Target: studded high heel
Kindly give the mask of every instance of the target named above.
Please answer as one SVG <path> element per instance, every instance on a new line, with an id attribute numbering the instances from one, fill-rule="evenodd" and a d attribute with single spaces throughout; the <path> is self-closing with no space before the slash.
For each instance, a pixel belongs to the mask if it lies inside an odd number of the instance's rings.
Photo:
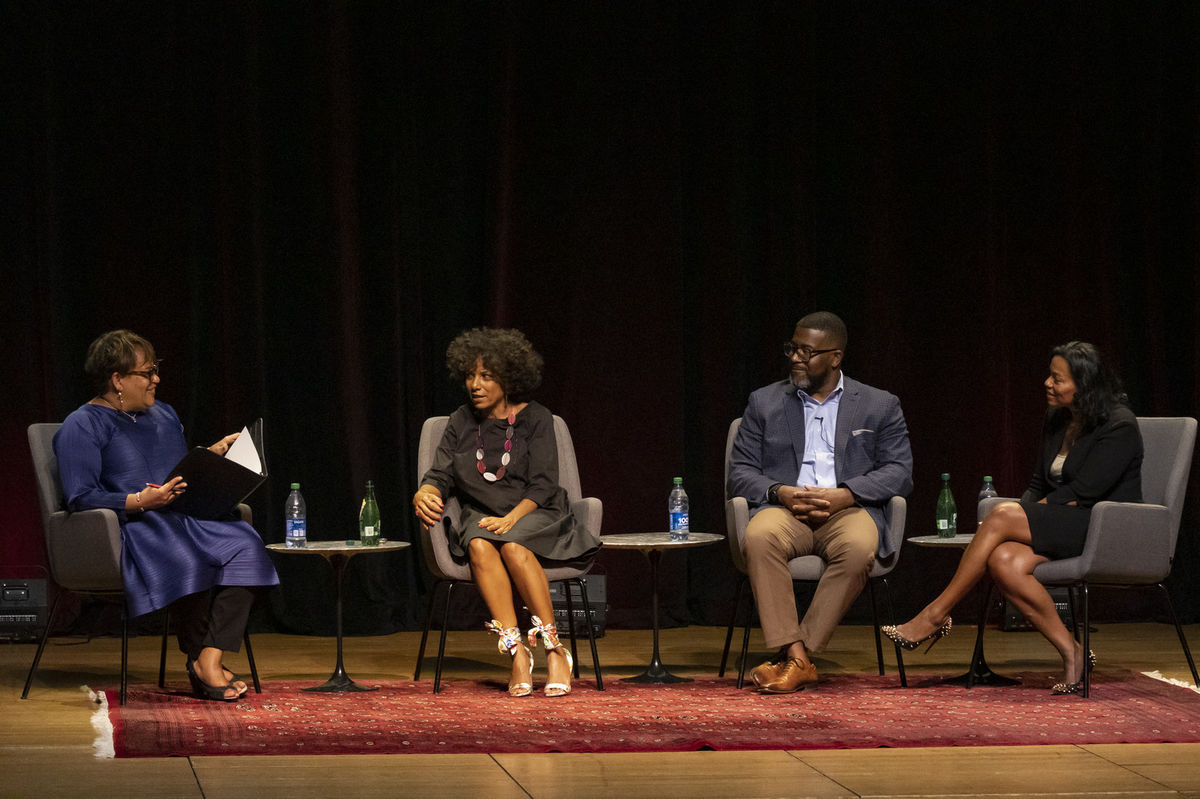
<path id="1" fill-rule="evenodd" d="M 927 636 L 918 640 L 911 640 L 899 633 L 896 625 L 886 625 L 879 628 L 881 632 L 904 650 L 914 650 L 927 640 L 930 644 L 926 649 L 926 654 L 940 640 L 950 634 L 952 626 L 952 619 L 948 616 L 943 624 Z"/>
<path id="2" fill-rule="evenodd" d="M 1067 695 L 1081 693 L 1083 686 L 1083 679 L 1073 683 L 1057 683 L 1052 686 L 1051 691 L 1052 695 Z M 1089 673 L 1094 669 L 1096 661 L 1094 653 L 1089 649 L 1087 656 L 1086 668 Z"/>
<path id="3" fill-rule="evenodd" d="M 519 647 L 524 649 L 530 662 L 530 676 L 528 681 L 514 683 L 510 682 L 508 688 L 509 695 L 513 697 L 522 697 L 531 695 L 533 689 L 532 682 L 533 658 L 531 650 L 522 644 L 520 631 L 518 627 L 505 628 L 498 620 L 494 619 L 484 624 L 486 630 L 499 635 L 498 650 L 507 653 L 514 659 Z"/>
<path id="4" fill-rule="evenodd" d="M 534 615 L 531 619 L 534 626 L 528 630 L 528 638 L 530 645 L 536 647 L 537 637 L 540 633 L 547 652 L 558 650 L 566 657 L 568 669 L 568 683 L 548 682 L 543 690 L 547 697 L 559 697 L 571 693 L 570 676 L 573 672 L 574 666 L 572 654 L 559 640 L 556 625 L 543 623 L 538 616 Z"/>

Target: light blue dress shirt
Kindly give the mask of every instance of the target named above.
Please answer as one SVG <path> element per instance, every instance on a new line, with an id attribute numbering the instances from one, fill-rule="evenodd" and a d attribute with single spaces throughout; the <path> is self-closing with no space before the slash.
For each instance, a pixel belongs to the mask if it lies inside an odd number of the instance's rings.
<path id="1" fill-rule="evenodd" d="M 805 450 L 796 486 L 808 485 L 824 488 L 837 488 L 834 445 L 837 425 L 837 414 L 844 388 L 844 375 L 840 375 L 838 385 L 823 401 L 819 402 L 801 389 L 797 389 L 797 395 L 803 402 L 805 421 Z"/>

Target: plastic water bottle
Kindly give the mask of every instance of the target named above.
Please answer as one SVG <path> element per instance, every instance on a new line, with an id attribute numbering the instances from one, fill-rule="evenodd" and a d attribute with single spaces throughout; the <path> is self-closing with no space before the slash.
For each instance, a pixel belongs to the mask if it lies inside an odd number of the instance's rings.
<path id="1" fill-rule="evenodd" d="M 942 486 L 938 496 L 936 512 L 937 534 L 939 538 L 954 538 L 957 534 L 957 513 L 955 501 L 952 494 L 949 482 L 950 477 L 949 473 L 941 473 Z"/>
<path id="2" fill-rule="evenodd" d="M 364 498 L 360 510 L 359 520 L 360 542 L 362 546 L 367 547 L 378 546 L 381 538 L 381 525 L 379 509 L 376 500 L 372 481 L 367 481 Z"/>
<path id="3" fill-rule="evenodd" d="M 305 548 L 307 543 L 306 532 L 306 505 L 298 483 L 290 483 L 290 492 L 285 503 L 285 542 L 287 548 Z"/>
<path id="4" fill-rule="evenodd" d="M 689 502 L 688 497 L 683 487 L 681 477 L 674 477 L 673 486 L 669 496 L 670 539 L 674 541 L 683 541 L 688 539 L 689 529 Z"/>
<path id="5" fill-rule="evenodd" d="M 998 493 L 994 486 L 992 476 L 985 476 L 982 488 L 978 495 L 977 508 L 977 526 L 982 523 L 983 515 L 980 511 L 979 507 L 985 499 L 997 497 Z"/>

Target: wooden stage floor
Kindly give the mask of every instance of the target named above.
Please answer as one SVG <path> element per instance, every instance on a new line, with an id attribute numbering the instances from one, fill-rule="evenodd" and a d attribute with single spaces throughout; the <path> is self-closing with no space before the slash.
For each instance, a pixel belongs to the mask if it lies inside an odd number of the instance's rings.
<path id="1" fill-rule="evenodd" d="M 18 699 L 34 649 L 32 644 L 0 644 L 0 797 L 179 797 L 215 799 L 282 797 L 573 797 L 818 797 L 1015 796 L 1200 797 L 1200 744 L 926 748 L 904 749 L 609 754 L 324 756 L 320 757 L 210 757 L 104 760 L 93 758 L 90 718 L 93 707 L 79 686 L 115 684 L 119 663 L 119 639 L 52 639 L 28 700 Z M 1092 642 L 1103 665 L 1162 671 L 1168 678 L 1190 678 L 1172 627 L 1157 624 L 1101 625 Z M 324 681 L 334 662 L 333 639 L 260 633 L 252 638 L 262 678 Z M 346 639 L 345 664 L 352 677 L 366 679 L 411 678 L 420 633 Z M 680 674 L 715 673 L 724 636 L 724 628 L 688 627 L 662 632 L 663 661 Z M 506 666 L 491 637 L 481 632 L 450 633 L 446 680 L 502 675 Z M 996 671 L 1047 670 L 1055 654 L 1038 634 L 988 631 L 987 658 Z M 618 629 L 598 642 L 606 680 L 639 673 L 650 656 L 650 631 Z M 868 626 L 843 626 L 817 664 L 824 673 L 872 669 L 875 656 Z M 912 653 L 905 661 L 913 668 L 961 672 L 969 656 L 974 635 L 962 628 L 927 655 Z M 131 682 L 152 682 L 157 676 L 158 639 L 143 636 L 131 642 Z M 170 680 L 183 682 L 182 660 L 171 644 Z M 753 663 L 764 650 L 756 629 L 751 644 Z M 1192 646 L 1200 646 L 1200 624 L 1187 629 Z M 584 657 L 584 679 L 590 674 L 590 657 Z M 236 668 L 245 664 L 240 656 L 229 661 Z M 888 650 L 888 669 L 894 674 L 894 660 Z"/>

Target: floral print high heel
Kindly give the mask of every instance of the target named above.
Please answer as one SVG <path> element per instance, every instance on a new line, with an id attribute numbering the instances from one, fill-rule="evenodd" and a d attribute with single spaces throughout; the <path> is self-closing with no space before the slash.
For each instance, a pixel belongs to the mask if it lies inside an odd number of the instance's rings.
<path id="1" fill-rule="evenodd" d="M 524 649 L 530 662 L 530 675 L 529 680 L 514 683 L 510 681 L 508 688 L 509 695 L 516 698 L 532 695 L 532 681 L 533 660 L 532 651 L 521 642 L 521 633 L 518 627 L 505 628 L 498 620 L 492 619 L 484 625 L 487 630 L 499 636 L 498 651 L 507 653 L 514 659 L 519 647 Z"/>
<path id="2" fill-rule="evenodd" d="M 547 697 L 559 697 L 571 693 L 570 676 L 573 672 L 574 666 L 572 654 L 559 640 L 556 625 L 552 624 L 544 624 L 538 616 L 534 615 L 531 619 L 533 627 L 528 630 L 528 638 L 530 645 L 536 647 L 537 637 L 541 636 L 547 652 L 559 650 L 564 655 L 567 661 L 568 673 L 568 683 L 548 682 L 543 690 Z"/>

